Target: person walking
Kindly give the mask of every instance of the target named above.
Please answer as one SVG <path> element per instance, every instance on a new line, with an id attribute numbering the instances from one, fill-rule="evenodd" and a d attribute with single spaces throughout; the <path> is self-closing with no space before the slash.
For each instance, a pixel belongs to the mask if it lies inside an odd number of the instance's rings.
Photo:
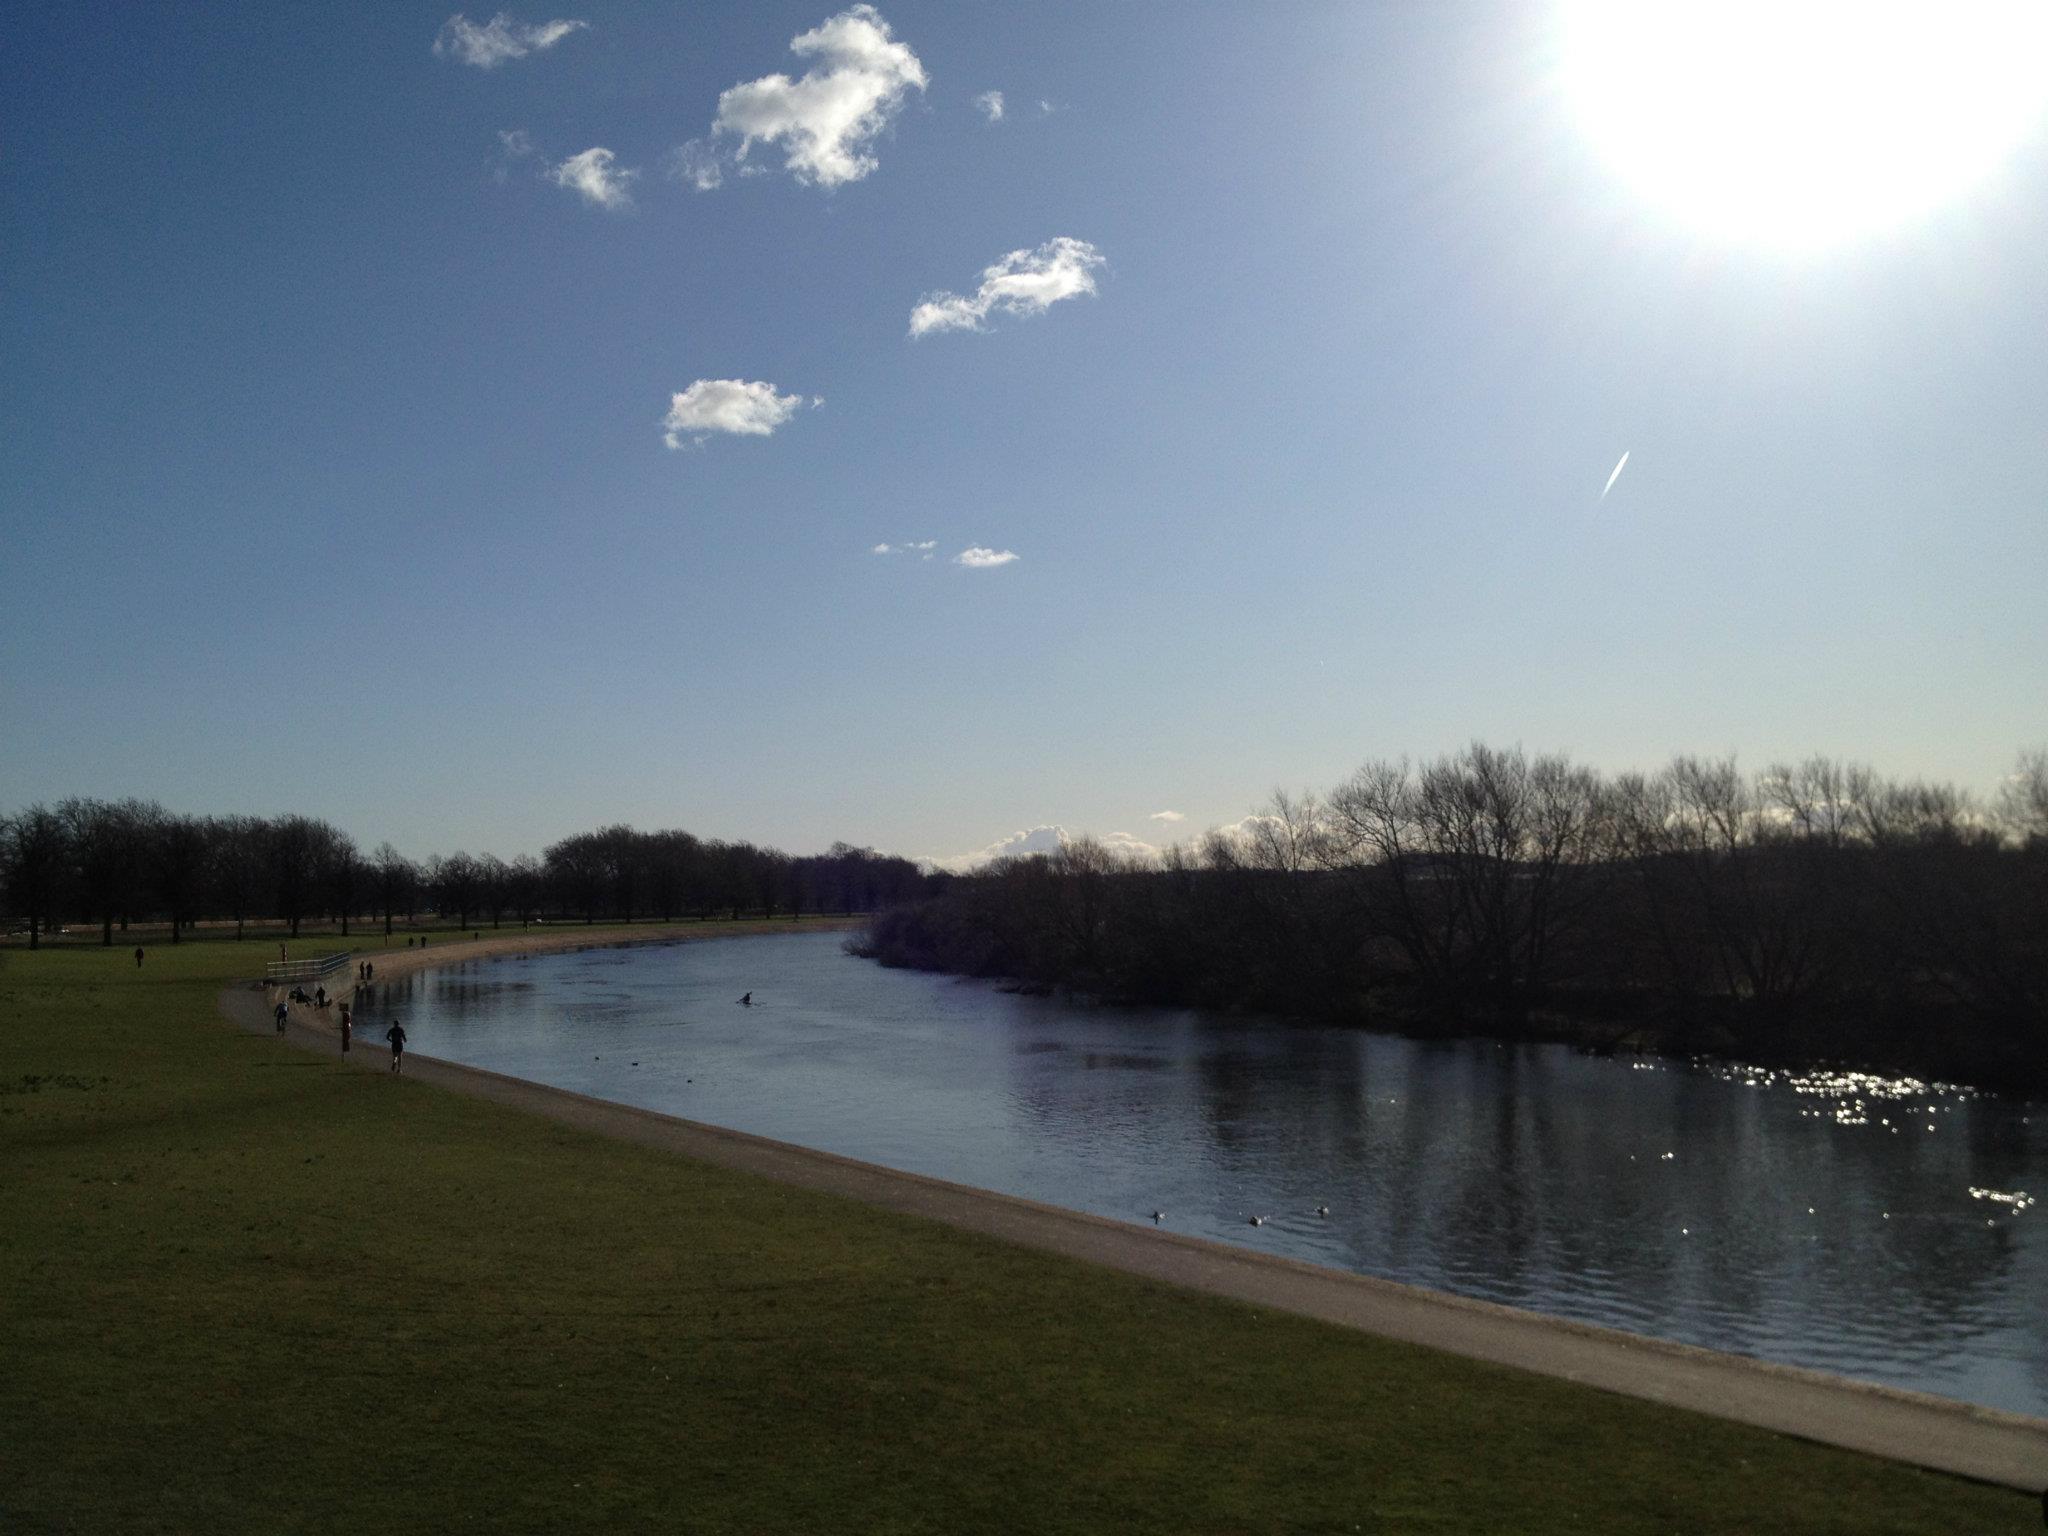
<path id="1" fill-rule="evenodd" d="M 342 1054 L 348 1054 L 351 1048 L 352 1030 L 352 1018 L 349 1006 L 345 1004 L 341 1007 L 340 1020 L 341 1048 Z"/>
<path id="2" fill-rule="evenodd" d="M 288 1011 L 286 1003 L 280 999 L 274 1010 L 275 1032 L 282 1037 L 285 1031 Z"/>
<path id="3" fill-rule="evenodd" d="M 385 1036 L 391 1047 L 391 1072 L 396 1073 L 402 1072 L 402 1053 L 407 1037 L 405 1032 L 397 1019 L 393 1018 Z"/>
<path id="4" fill-rule="evenodd" d="M 138 946 L 134 951 L 134 958 L 137 968 L 141 968 L 144 962 L 145 953 L 142 947 Z"/>

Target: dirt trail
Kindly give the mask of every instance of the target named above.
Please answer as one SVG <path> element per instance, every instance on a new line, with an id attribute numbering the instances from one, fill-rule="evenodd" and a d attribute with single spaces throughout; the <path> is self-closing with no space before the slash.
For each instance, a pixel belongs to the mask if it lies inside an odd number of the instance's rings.
<path id="1" fill-rule="evenodd" d="M 405 1075 L 603 1134 L 897 1211 L 1106 1267 L 1485 1361 L 1527 1370 L 1935 1470 L 2035 1492 L 2048 1486 L 2048 1421 L 1643 1337 L 1259 1253 L 921 1176 L 409 1053 Z M 706 931 L 693 925 L 621 935 L 560 930 L 373 955 L 380 982 L 419 969 L 495 954 L 791 931 L 793 923 L 766 923 Z M 274 993 L 253 983 L 222 993 L 222 1011 L 247 1030 L 270 1031 Z M 294 1008 L 287 1038 L 307 1048 L 337 1051 L 334 1013 Z M 386 1071 L 389 1052 L 361 1026 L 352 1064 Z"/>

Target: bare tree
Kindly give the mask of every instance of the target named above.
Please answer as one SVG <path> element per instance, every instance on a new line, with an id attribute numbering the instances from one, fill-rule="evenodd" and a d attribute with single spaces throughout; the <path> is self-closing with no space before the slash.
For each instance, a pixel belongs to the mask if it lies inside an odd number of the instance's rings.
<path id="1" fill-rule="evenodd" d="M 207 823 L 191 817 L 158 812 L 147 831 L 146 854 L 153 885 L 170 922 L 172 944 L 180 944 L 182 926 L 190 921 L 199 902 L 210 851 L 211 830 Z"/>
<path id="2" fill-rule="evenodd" d="M 2021 844 L 2032 845 L 2048 843 L 2048 746 L 2023 752 L 2020 756 L 2015 771 L 2000 788 L 1997 803 L 1998 819 L 2005 831 Z"/>
<path id="3" fill-rule="evenodd" d="M 9 905 L 27 921 L 30 949 L 39 949 L 42 935 L 61 896 L 70 861 L 69 835 L 65 817 L 38 803 L 0 822 L 0 875 Z"/>
<path id="4" fill-rule="evenodd" d="M 411 891 L 418 882 L 418 873 L 415 866 L 387 841 L 380 844 L 370 857 L 372 887 L 377 904 L 383 915 L 383 932 L 388 937 L 393 932 L 394 912 L 406 906 L 411 898 Z"/>

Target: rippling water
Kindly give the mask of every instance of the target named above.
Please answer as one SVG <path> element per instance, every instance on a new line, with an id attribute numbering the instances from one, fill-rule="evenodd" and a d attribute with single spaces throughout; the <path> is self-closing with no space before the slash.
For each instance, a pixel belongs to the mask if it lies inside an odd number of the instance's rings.
<path id="1" fill-rule="evenodd" d="M 2048 1107 L 1908 1081 L 1584 1058 L 1562 1047 L 1441 1044 L 1168 1010 L 1123 1010 L 1005 994 L 984 983 L 892 971 L 843 955 L 839 935 L 819 933 L 480 961 L 383 986 L 360 1010 L 364 1025 L 400 1014 L 417 1051 L 917 1172 L 1140 1222 L 1294 1257 L 1635 1331 L 2048 1416 L 2048 1209 Z"/>

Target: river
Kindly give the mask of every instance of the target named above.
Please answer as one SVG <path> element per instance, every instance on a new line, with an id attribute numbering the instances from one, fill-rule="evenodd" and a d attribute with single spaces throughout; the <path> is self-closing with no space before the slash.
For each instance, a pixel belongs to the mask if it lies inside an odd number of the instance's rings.
<path id="1" fill-rule="evenodd" d="M 841 934 L 815 933 L 485 959 L 380 985 L 359 1010 L 367 1039 L 396 1013 L 418 1052 L 894 1167 L 1150 1225 L 1290 1257 L 1671 1339 L 2048 1417 L 2048 1210 L 2048 1106 L 1908 1080 L 1582 1056 L 1562 1046 L 1441 1043 L 1176 1010 L 1136 1010 L 1009 994 L 988 983 L 891 970 L 843 954 Z"/>

